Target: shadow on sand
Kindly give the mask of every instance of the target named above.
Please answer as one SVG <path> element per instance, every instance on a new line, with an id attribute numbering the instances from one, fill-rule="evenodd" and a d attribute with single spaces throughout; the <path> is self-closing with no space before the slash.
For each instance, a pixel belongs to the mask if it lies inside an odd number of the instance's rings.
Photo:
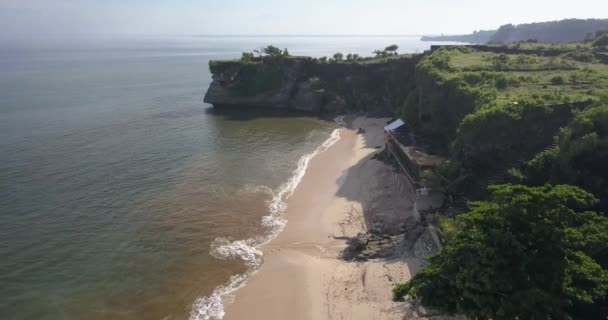
<path id="1" fill-rule="evenodd" d="M 354 236 L 342 236 L 333 238 L 343 240 L 346 246 L 339 254 L 340 259 L 351 262 L 379 261 L 383 265 L 399 263 L 413 275 L 426 265 L 425 257 L 439 250 L 430 237 L 424 216 L 419 213 L 415 206 L 416 198 L 415 188 L 397 168 L 393 166 L 381 150 L 377 150 L 359 161 L 344 172 L 337 182 L 338 186 L 337 196 L 342 197 L 359 204 L 360 208 L 356 215 L 362 217 L 365 230 Z M 420 308 L 416 303 L 412 302 L 406 305 L 398 304 L 385 312 L 393 314 L 403 314 L 403 319 L 417 318 L 421 315 L 431 315 L 428 311 Z M 366 139 L 366 147 L 374 147 L 375 139 Z M 394 279 L 395 284 L 405 279 Z M 393 277 L 387 273 L 386 277 Z"/>

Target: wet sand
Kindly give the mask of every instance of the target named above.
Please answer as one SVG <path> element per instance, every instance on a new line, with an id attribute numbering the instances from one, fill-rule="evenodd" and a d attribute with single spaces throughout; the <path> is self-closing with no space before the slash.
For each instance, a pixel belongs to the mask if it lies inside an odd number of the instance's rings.
<path id="1" fill-rule="evenodd" d="M 264 263 L 259 272 L 250 279 L 246 286 L 237 291 L 233 301 L 227 303 L 225 319 L 281 319 L 415 319 L 420 318 L 418 313 L 405 303 L 395 303 L 391 301 L 391 289 L 394 284 L 410 278 L 425 262 L 423 258 L 412 253 L 416 249 L 413 243 L 390 257 L 357 261 L 344 259 L 344 252 L 348 245 L 348 239 L 371 229 L 377 229 L 384 233 L 398 234 L 409 226 L 418 223 L 419 215 L 414 208 L 414 189 L 398 176 L 394 168 L 371 157 L 379 151 L 375 147 L 384 145 L 382 128 L 387 119 L 356 118 L 350 127 L 367 129 L 363 135 L 351 129 L 341 129 L 341 139 L 331 147 L 313 158 L 303 179 L 292 196 L 287 199 L 287 226 L 275 239 L 263 247 Z"/>

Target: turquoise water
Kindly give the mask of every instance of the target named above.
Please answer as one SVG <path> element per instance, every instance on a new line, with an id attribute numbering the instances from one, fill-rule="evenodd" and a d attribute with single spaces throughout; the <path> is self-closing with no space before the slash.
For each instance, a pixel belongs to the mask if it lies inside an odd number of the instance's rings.
<path id="1" fill-rule="evenodd" d="M 405 52 L 422 51 L 430 45 L 412 38 L 290 37 L 142 37 L 117 39 L 97 38 L 4 39 L 0 48 L 0 255 L 0 319 L 183 319 L 189 316 L 197 298 L 208 296 L 231 277 L 245 272 L 249 267 L 239 259 L 220 259 L 209 252 L 215 239 L 233 240 L 256 238 L 271 231 L 260 222 L 269 212 L 268 205 L 298 168 L 298 159 L 314 150 L 329 137 L 335 125 L 311 117 L 216 111 L 201 101 L 211 79 L 207 66 L 209 59 L 239 57 L 241 52 L 270 43 L 289 48 L 292 54 L 327 55 L 337 51 L 365 54 L 392 43 L 399 43 Z M 212 318 L 218 315 L 208 314 L 199 318 Z"/>

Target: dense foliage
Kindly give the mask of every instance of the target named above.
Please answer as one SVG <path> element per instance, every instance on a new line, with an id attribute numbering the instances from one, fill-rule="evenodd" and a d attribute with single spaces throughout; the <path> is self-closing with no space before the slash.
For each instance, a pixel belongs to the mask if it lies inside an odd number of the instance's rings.
<path id="1" fill-rule="evenodd" d="M 608 33 L 603 33 L 603 34 L 596 38 L 592 43 L 593 46 L 599 48 L 604 48 L 608 47 Z"/>
<path id="2" fill-rule="evenodd" d="M 209 63 L 211 73 L 215 75 L 221 75 L 232 74 L 229 77 L 233 78 L 234 83 L 230 83 L 231 91 L 238 96 L 252 96 L 257 94 L 264 93 L 279 88 L 284 82 L 287 76 L 286 71 L 292 62 L 289 58 L 290 56 L 288 49 L 281 49 L 273 45 L 269 45 L 250 52 L 243 52 L 241 56 L 240 60 L 211 60 Z M 238 77 L 235 76 L 238 72 Z"/>
<path id="3" fill-rule="evenodd" d="M 537 185 L 549 182 L 554 183 L 566 183 L 579 186 L 597 195 L 601 201 L 600 207 L 604 210 L 608 209 L 608 103 L 599 103 L 577 114 L 573 122 L 562 129 L 557 138 L 559 143 L 553 148 L 538 154 L 535 158 L 528 162 L 524 170 L 526 183 Z"/>
<path id="4" fill-rule="evenodd" d="M 402 105 L 401 117 L 413 127 L 421 140 L 443 153 L 448 160 L 434 172 L 445 192 L 463 194 L 469 198 L 487 200 L 474 203 L 471 211 L 455 219 L 438 217 L 435 229 L 446 246 L 443 251 L 430 259 L 430 265 L 418 273 L 410 282 L 397 286 L 394 291 L 395 299 L 401 299 L 407 295 L 417 298 L 424 305 L 450 313 L 462 313 L 473 319 L 597 319 L 608 315 L 608 220 L 604 215 L 584 210 L 608 211 L 608 66 L 603 59 L 599 47 L 591 44 L 605 34 L 598 31 L 587 43 L 553 45 L 534 41 L 503 46 L 485 46 L 440 48 L 421 59 L 417 66 L 415 84 Z M 487 186 L 505 182 L 518 183 L 522 185 L 498 185 L 485 192 Z M 599 206 L 594 200 L 600 198 Z"/>
<path id="5" fill-rule="evenodd" d="M 396 286 L 393 293 L 396 300 L 401 300 L 407 295 L 418 298 L 423 305 L 446 312 L 463 314 L 475 319 L 564 319 L 589 316 L 588 306 L 604 297 L 608 289 L 607 257 L 608 253 L 608 218 L 588 210 L 594 206 L 595 200 L 592 195 L 575 187 L 563 185 L 556 186 L 528 187 L 520 185 L 501 185 L 490 188 L 492 193 L 488 201 L 473 203 L 471 212 L 458 216 L 461 231 L 448 242 L 443 251 L 429 259 L 430 265 L 416 274 L 409 282 Z"/>
<path id="6" fill-rule="evenodd" d="M 461 184 L 460 193 L 482 192 L 489 182 L 503 182 L 507 180 L 507 171 L 529 160 L 552 145 L 561 128 L 567 126 L 579 110 L 600 99 L 608 93 L 608 65 L 597 62 L 589 45 L 578 44 L 554 46 L 538 43 L 501 47 L 488 47 L 483 50 L 463 47 L 441 48 L 424 57 L 417 66 L 415 85 L 403 103 L 401 115 L 426 141 L 437 152 L 445 154 L 450 160 L 452 179 L 468 176 L 468 180 Z"/>
<path id="7" fill-rule="evenodd" d="M 414 70 L 420 56 L 414 55 L 396 55 L 397 46 L 391 45 L 386 48 L 394 51 L 389 57 L 363 57 L 351 53 L 345 54 L 338 52 L 332 58 L 322 57 L 318 58 L 286 56 L 287 49 L 281 50 L 272 46 L 252 52 L 244 52 L 239 60 L 218 61 L 212 60 L 209 64 L 211 72 L 214 76 L 214 82 L 226 92 L 235 97 L 255 97 L 263 100 L 270 96 L 296 100 L 296 95 L 306 92 L 299 97 L 315 97 L 313 103 L 316 109 L 325 112 L 367 112 L 371 115 L 381 115 L 394 114 L 396 107 L 400 105 L 409 91 L 407 86 L 413 82 Z"/>
<path id="8" fill-rule="evenodd" d="M 245 96 L 249 96 L 279 88 L 282 84 L 285 78 L 285 70 L 284 65 L 273 63 L 258 63 L 254 64 L 244 64 L 241 68 L 241 75 L 238 82 L 234 87 L 234 90 L 237 95 Z"/>

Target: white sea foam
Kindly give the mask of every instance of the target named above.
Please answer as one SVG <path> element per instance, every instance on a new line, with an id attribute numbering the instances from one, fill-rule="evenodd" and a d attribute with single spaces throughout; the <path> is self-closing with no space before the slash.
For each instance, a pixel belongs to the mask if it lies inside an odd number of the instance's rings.
<path id="1" fill-rule="evenodd" d="M 260 193 L 274 195 L 274 191 L 269 187 L 264 185 L 245 185 L 242 191 L 249 193 Z"/>
<path id="2" fill-rule="evenodd" d="M 340 130 L 336 128 L 324 143 L 311 153 L 303 156 L 298 160 L 298 165 L 290 179 L 280 187 L 278 191 L 268 203 L 269 214 L 262 218 L 262 225 L 271 228 L 271 232 L 264 237 L 233 241 L 223 238 L 215 239 L 211 245 L 211 254 L 215 257 L 222 260 L 239 258 L 250 268 L 249 272 L 231 277 L 227 284 L 217 287 L 210 295 L 197 299 L 194 304 L 190 316 L 190 320 L 217 320 L 222 319 L 225 313 L 223 304 L 232 298 L 233 293 L 245 285 L 249 277 L 257 272 L 262 263 L 262 253 L 258 248 L 273 239 L 282 231 L 287 222 L 283 214 L 287 208 L 285 200 L 291 196 L 303 178 L 309 165 L 310 160 L 336 143 L 340 138 Z"/>

